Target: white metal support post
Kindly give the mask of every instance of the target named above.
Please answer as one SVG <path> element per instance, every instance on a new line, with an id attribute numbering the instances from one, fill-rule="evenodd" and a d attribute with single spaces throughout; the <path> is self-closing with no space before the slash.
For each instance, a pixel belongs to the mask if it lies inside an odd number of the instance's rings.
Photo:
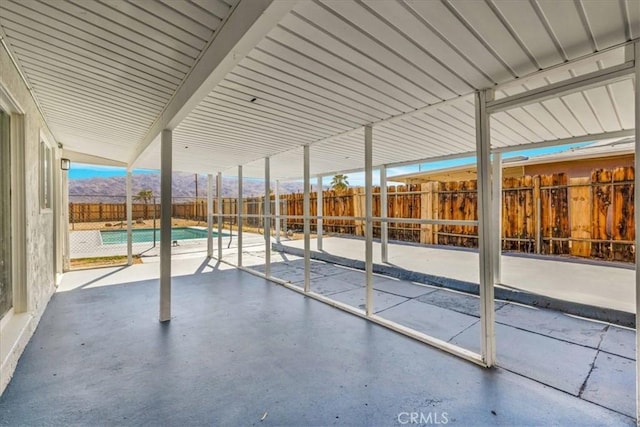
<path id="1" fill-rule="evenodd" d="M 383 220 L 381 223 L 381 259 L 382 263 L 388 263 L 388 222 L 384 221 L 388 215 L 387 190 L 387 173 L 386 166 L 382 165 L 380 168 L 380 195 L 381 217 Z"/>
<path id="2" fill-rule="evenodd" d="M 303 149 L 303 175 L 304 179 L 303 184 L 304 191 L 303 200 L 303 222 L 304 244 L 304 292 L 310 292 L 310 149 L 308 145 L 305 145 Z"/>
<path id="3" fill-rule="evenodd" d="M 62 220 L 65 227 L 70 223 L 69 218 L 69 192 L 68 173 L 63 174 L 62 178 L 63 204 L 62 202 L 63 210 L 63 216 Z M 63 228 L 68 231 L 62 233 L 63 243 L 63 250 L 62 254 L 63 258 L 63 272 L 67 272 L 70 268 L 70 257 L 69 236 L 69 232 L 67 228 Z M 19 277 L 15 276 L 17 278 Z"/>
<path id="4" fill-rule="evenodd" d="M 222 193 L 222 173 L 218 172 L 216 179 L 216 190 L 217 212 L 217 234 L 218 252 L 217 254 L 218 260 L 222 260 L 222 244 L 223 246 L 222 237 L 223 206 Z"/>
<path id="5" fill-rule="evenodd" d="M 132 171 L 129 167 L 127 171 L 126 182 L 126 209 L 127 231 L 127 265 L 133 265 L 133 256 L 132 241 L 133 237 L 132 232 Z"/>
<path id="6" fill-rule="evenodd" d="M 237 233 L 237 248 L 238 252 L 237 255 L 237 266 L 240 267 L 242 266 L 242 234 L 243 212 L 243 196 L 242 192 L 243 188 L 243 176 L 242 165 L 238 165 L 238 186 L 237 209 L 237 224 L 238 228 Z"/>
<path id="7" fill-rule="evenodd" d="M 373 173 L 372 169 L 373 135 L 373 129 L 371 125 L 367 125 L 364 130 L 365 136 L 364 160 L 365 168 L 365 250 L 366 294 L 366 315 L 370 316 L 374 313 L 373 288 L 372 278 L 373 268 L 373 224 L 372 220 L 373 214 L 373 206 L 372 183 Z"/>
<path id="8" fill-rule="evenodd" d="M 322 252 L 323 248 L 323 218 L 322 220 L 323 212 L 323 177 L 318 175 L 317 180 L 317 217 L 317 250 Z"/>
<path id="9" fill-rule="evenodd" d="M 481 337 L 481 355 L 486 366 L 490 367 L 495 364 L 494 297 L 494 280 L 492 254 L 494 250 L 492 224 L 491 179 L 490 138 L 489 117 L 486 106 L 488 101 L 493 100 L 493 90 L 487 89 L 476 93 L 475 102 L 476 136 L 478 195 L 478 220 L 479 254 L 480 285 L 479 289 L 480 299 Z"/>
<path id="10" fill-rule="evenodd" d="M 492 162 L 492 178 L 493 226 L 493 240 L 494 244 L 493 255 L 493 264 L 494 284 L 501 284 L 501 279 L 502 243 L 502 155 L 494 152 Z"/>
<path id="11" fill-rule="evenodd" d="M 634 45 L 633 54 L 635 74 L 635 161 L 634 165 L 635 169 L 634 200 L 634 218 L 635 224 L 640 224 L 640 122 L 640 41 L 636 41 Z M 636 304 L 636 354 L 640 354 L 640 323 L 640 249 L 640 233 L 636 226 L 635 243 L 635 261 L 636 265 L 635 274 Z M 640 359 L 636 358 L 636 422 L 640 426 Z"/>
<path id="12" fill-rule="evenodd" d="M 265 182 L 264 213 L 264 221 L 263 225 L 265 242 L 265 275 L 270 278 L 271 274 L 270 267 L 271 259 L 271 197 L 270 174 L 270 158 L 265 156 L 264 174 L 265 172 Z"/>
<path id="13" fill-rule="evenodd" d="M 171 320 L 171 234 L 172 186 L 172 130 L 164 129 L 161 134 L 161 210 L 160 233 L 160 321 L 165 322 Z"/>
<path id="14" fill-rule="evenodd" d="M 213 258 L 213 175 L 208 173 L 207 186 L 207 254 L 208 258 Z"/>
<path id="15" fill-rule="evenodd" d="M 279 180 L 276 180 L 275 183 L 275 239 L 277 244 L 280 244 L 281 222 L 280 221 L 280 199 Z"/>

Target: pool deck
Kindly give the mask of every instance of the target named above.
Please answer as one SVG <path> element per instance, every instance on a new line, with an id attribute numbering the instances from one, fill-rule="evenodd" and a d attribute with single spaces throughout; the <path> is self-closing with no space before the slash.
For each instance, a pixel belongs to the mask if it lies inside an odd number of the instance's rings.
<path id="1" fill-rule="evenodd" d="M 622 311 L 628 313 L 635 313 L 635 266 L 612 263 L 593 262 L 545 257 L 514 255 L 502 255 L 502 284 L 510 288 L 571 302 Z M 386 266 L 466 283 L 479 283 L 479 261 L 477 251 L 437 246 L 422 246 L 398 243 L 389 243 L 388 264 L 381 263 L 381 246 L 379 242 L 374 242 L 374 263 L 380 266 Z M 317 241 L 312 238 L 311 249 L 318 259 L 333 257 L 339 259 L 363 262 L 365 254 L 365 242 L 361 239 L 336 237 L 324 237 L 322 251 L 317 251 Z M 282 245 L 286 248 L 296 249 L 297 255 L 304 246 L 304 241 L 282 240 Z"/>
<path id="2" fill-rule="evenodd" d="M 513 289 L 579 304 L 608 309 L 630 314 L 635 313 L 635 272 L 633 266 L 615 263 L 592 262 L 581 260 L 504 254 L 502 258 L 502 284 L 507 289 Z M 423 246 L 390 242 L 388 263 L 382 264 L 380 242 L 374 242 L 374 263 L 381 269 L 395 269 L 420 273 L 438 279 L 444 284 L 457 282 L 476 285 L 479 281 L 479 264 L 477 251 L 439 246 Z M 328 261 L 343 261 L 345 265 L 360 266 L 364 260 L 364 243 L 362 239 L 338 237 L 324 237 L 322 252 L 317 250 L 317 239 L 311 239 L 311 249 L 315 258 Z M 207 239 L 180 240 L 179 246 L 172 247 L 172 254 L 199 253 L 207 250 Z M 101 245 L 93 251 L 83 249 L 81 257 L 117 255 L 126 255 L 126 245 Z M 243 237 L 243 251 L 250 252 L 264 248 L 264 235 L 244 232 Z M 233 261 L 237 256 L 237 235 L 223 237 L 223 258 Z M 134 243 L 134 252 L 149 260 L 159 255 L 159 245 L 153 246 L 148 243 Z M 299 255 L 304 246 L 304 241 L 282 239 L 283 250 Z M 79 239 L 82 232 L 71 233 L 71 239 Z M 217 239 L 214 239 L 214 255 L 217 251 Z M 73 252 L 71 258 L 81 255 Z"/>

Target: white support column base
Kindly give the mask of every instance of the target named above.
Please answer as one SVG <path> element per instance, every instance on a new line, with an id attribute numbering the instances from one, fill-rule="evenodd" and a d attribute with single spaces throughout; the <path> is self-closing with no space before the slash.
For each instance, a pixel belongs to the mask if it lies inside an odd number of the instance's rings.
<path id="1" fill-rule="evenodd" d="M 635 158 L 634 162 L 635 170 L 634 199 L 634 218 L 635 224 L 640 224 L 640 41 L 635 41 L 633 53 L 635 76 Z M 636 226 L 635 245 L 635 263 L 636 267 L 635 272 L 636 306 L 636 355 L 640 354 L 640 320 L 640 233 Z M 640 359 L 636 356 L 636 422 L 640 427 Z"/>
<path id="2" fill-rule="evenodd" d="M 323 183 L 322 176 L 318 176 L 317 179 L 317 227 L 317 250 L 322 252 L 323 248 L 323 218 L 322 220 L 323 212 Z"/>
<path id="3" fill-rule="evenodd" d="M 222 260 L 223 249 L 222 234 L 222 222 L 223 218 L 222 213 L 223 209 L 222 190 L 222 173 L 218 172 L 216 179 L 216 190 L 217 212 L 217 227 L 218 233 L 217 237 L 218 251 L 217 256 L 218 260 Z"/>
<path id="4" fill-rule="evenodd" d="M 493 220 L 492 226 L 494 247 L 493 252 L 493 266 L 494 284 L 499 284 L 502 282 L 501 277 L 502 255 L 501 257 L 502 239 L 502 155 L 499 153 L 494 153 L 492 163 L 492 194 L 493 212 L 492 216 Z"/>
<path id="5" fill-rule="evenodd" d="M 494 310 L 494 271 L 493 252 L 495 248 L 493 241 L 494 234 L 492 224 L 491 181 L 490 137 L 489 116 L 487 109 L 487 102 L 493 98 L 493 90 L 484 90 L 476 93 L 476 136 L 478 187 L 478 221 L 480 284 L 479 290 L 480 296 L 481 340 L 481 356 L 486 365 L 490 367 L 494 365 L 496 356 Z"/>
<path id="6" fill-rule="evenodd" d="M 276 180 L 275 185 L 275 239 L 277 244 L 280 244 L 281 225 L 280 212 L 281 211 L 280 206 L 280 197 L 279 180 Z"/>
<path id="7" fill-rule="evenodd" d="M 388 217 L 387 174 L 386 166 L 382 165 L 380 169 L 380 196 L 381 218 L 385 219 Z M 385 221 L 381 221 L 381 259 L 382 263 L 388 263 L 388 223 Z"/>
<path id="8" fill-rule="evenodd" d="M 264 169 L 265 175 L 265 182 L 264 213 L 264 219 L 263 224 L 265 243 L 265 273 L 266 277 L 271 277 L 271 199 L 270 176 L 270 158 L 266 156 Z"/>
<path id="9" fill-rule="evenodd" d="M 172 199 L 172 131 L 164 129 L 161 134 L 161 210 L 160 243 L 160 311 L 159 320 L 162 322 L 170 321 L 171 317 L 171 231 L 172 225 L 171 221 Z"/>
<path id="10" fill-rule="evenodd" d="M 310 215 L 310 149 L 308 145 L 305 145 L 303 149 L 303 173 L 304 177 L 303 184 L 304 189 L 303 208 L 303 212 L 304 254 L 304 292 L 308 293 L 310 290 Z"/>
<path id="11" fill-rule="evenodd" d="M 364 152 L 365 160 L 365 250 L 366 305 L 366 315 L 371 317 L 374 313 L 373 278 L 373 221 L 372 223 L 373 213 L 372 173 L 373 129 L 371 125 L 367 125 L 364 130 L 365 136 L 365 148 Z"/>
<path id="12" fill-rule="evenodd" d="M 238 226 L 237 235 L 237 240 L 238 244 L 237 251 L 237 266 L 240 267 L 242 266 L 242 251 L 243 247 L 242 242 L 243 214 L 243 196 L 242 192 L 243 188 L 243 174 L 242 167 L 240 164 L 238 167 L 238 187 L 237 210 L 237 222 Z"/>
<path id="13" fill-rule="evenodd" d="M 132 172 L 129 167 L 127 171 L 126 182 L 126 210 L 127 232 L 127 265 L 130 266 L 133 264 L 133 250 L 132 245 L 133 241 L 132 226 Z"/>
<path id="14" fill-rule="evenodd" d="M 213 255 L 213 195 L 213 175 L 208 174 L 207 179 L 207 257 L 212 259 Z"/>

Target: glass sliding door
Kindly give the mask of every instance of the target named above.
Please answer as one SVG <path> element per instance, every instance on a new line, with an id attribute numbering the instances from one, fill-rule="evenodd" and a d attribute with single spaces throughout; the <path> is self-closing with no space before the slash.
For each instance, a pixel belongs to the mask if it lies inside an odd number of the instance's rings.
<path id="1" fill-rule="evenodd" d="M 13 306 L 13 293 L 11 277 L 11 223 L 10 182 L 11 174 L 10 151 L 10 116 L 0 109 L 0 319 L 2 319 Z"/>

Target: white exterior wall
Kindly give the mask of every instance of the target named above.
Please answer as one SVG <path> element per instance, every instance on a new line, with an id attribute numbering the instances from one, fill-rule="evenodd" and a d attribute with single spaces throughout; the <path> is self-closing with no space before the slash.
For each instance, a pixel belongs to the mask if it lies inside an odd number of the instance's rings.
<path id="1" fill-rule="evenodd" d="M 28 89 L 3 46 L 0 44 L 0 85 L 13 99 L 24 114 L 24 172 L 25 206 L 24 210 L 25 248 L 26 256 L 24 260 L 25 271 L 22 275 L 24 283 L 14 283 L 14 308 L 16 295 L 16 286 L 26 286 L 26 311 L 6 315 L 2 320 L 0 334 L 0 395 L 9 382 L 13 374 L 18 360 L 35 329 L 48 302 L 56 288 L 56 272 L 61 272 L 62 253 L 57 257 L 58 269 L 54 264 L 54 250 L 62 251 L 62 245 L 57 243 L 54 237 L 61 238 L 64 230 L 63 225 L 58 223 L 58 233 L 54 233 L 55 221 L 65 217 L 61 214 L 66 210 L 61 202 L 62 194 L 60 187 L 63 182 L 60 167 L 60 152 L 53 137 L 49 132 Z M 39 177 L 39 146 L 41 134 L 52 147 L 52 210 L 40 210 Z M 13 254 L 14 262 L 21 254 Z M 16 141 L 11 140 L 12 152 Z M 12 187 L 12 192 L 18 191 Z"/>

